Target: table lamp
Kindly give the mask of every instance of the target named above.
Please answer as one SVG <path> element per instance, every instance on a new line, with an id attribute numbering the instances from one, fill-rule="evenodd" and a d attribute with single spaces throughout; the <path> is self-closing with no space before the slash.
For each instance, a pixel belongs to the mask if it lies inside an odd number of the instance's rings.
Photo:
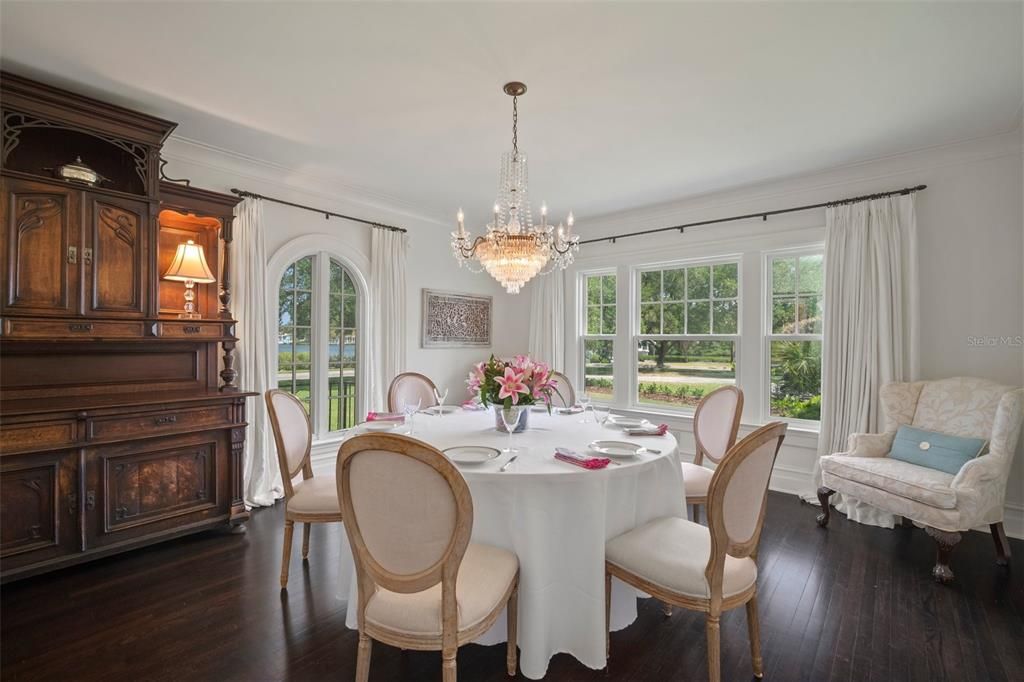
<path id="1" fill-rule="evenodd" d="M 184 299 L 184 312 L 177 316 L 182 319 L 197 319 L 202 316 L 195 311 L 195 296 L 194 287 L 195 283 L 210 283 L 215 282 L 216 278 L 211 271 L 206 261 L 202 246 L 195 244 L 191 239 L 183 244 L 179 244 L 173 260 L 167 271 L 163 274 L 163 279 L 167 280 L 184 282 L 185 286 Z"/>

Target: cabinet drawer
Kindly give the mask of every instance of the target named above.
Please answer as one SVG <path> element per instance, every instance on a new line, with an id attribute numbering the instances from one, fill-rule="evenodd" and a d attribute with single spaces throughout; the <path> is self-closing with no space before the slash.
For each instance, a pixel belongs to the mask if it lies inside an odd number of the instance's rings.
<path id="1" fill-rule="evenodd" d="M 88 437 L 92 440 L 102 440 L 129 437 L 142 437 L 177 430 L 189 431 L 205 427 L 225 426 L 231 424 L 231 405 L 212 405 L 208 406 L 185 408 L 125 416 L 98 418 L 88 421 Z"/>
<path id="2" fill-rule="evenodd" d="M 3 333 L 6 338 L 28 338 L 37 339 L 41 338 L 56 339 L 81 338 L 140 338 L 147 336 L 146 332 L 147 324 L 140 321 L 105 321 L 83 319 L 72 321 L 11 319 L 3 320 Z"/>
<path id="3" fill-rule="evenodd" d="M 68 419 L 60 421 L 7 424 L 0 426 L 0 452 L 4 453 L 47 450 L 70 445 L 76 440 L 76 421 Z"/>
<path id="4" fill-rule="evenodd" d="M 221 323 L 196 321 L 184 321 L 176 322 L 160 322 L 157 326 L 157 333 L 159 337 L 174 338 L 223 338 L 226 334 L 225 325 Z"/>

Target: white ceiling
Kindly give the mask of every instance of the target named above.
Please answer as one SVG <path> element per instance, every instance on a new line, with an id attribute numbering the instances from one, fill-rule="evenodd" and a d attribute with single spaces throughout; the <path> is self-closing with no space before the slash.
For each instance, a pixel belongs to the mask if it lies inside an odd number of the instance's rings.
<path id="1" fill-rule="evenodd" d="M 462 204 L 472 226 L 484 221 L 494 194 L 499 153 L 510 147 L 511 103 L 500 87 L 512 79 L 526 81 L 530 91 L 520 102 L 520 145 L 530 156 L 533 205 L 545 198 L 557 217 L 571 209 L 586 217 L 1012 129 L 1020 117 L 1022 98 L 1022 5 L 1018 3 L 859 3 L 531 4 L 175 3 L 17 2 L 3 0 L 0 52 L 4 68 L 104 97 L 180 122 L 177 135 L 331 179 L 340 191 L 364 189 L 433 218 L 448 220 Z"/>

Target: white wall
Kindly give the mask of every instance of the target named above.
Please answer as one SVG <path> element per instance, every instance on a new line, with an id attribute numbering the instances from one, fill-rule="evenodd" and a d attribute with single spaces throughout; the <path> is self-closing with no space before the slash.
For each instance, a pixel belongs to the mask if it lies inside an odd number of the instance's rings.
<path id="1" fill-rule="evenodd" d="M 525 351 L 525 331 L 527 309 L 512 307 L 508 316 L 502 302 L 508 294 L 487 274 L 474 274 L 458 266 L 450 252 L 448 233 L 453 229 L 406 211 L 387 208 L 373 198 L 352 200 L 350 191 L 334 191 L 316 178 L 299 176 L 266 163 L 172 138 L 166 145 L 164 156 L 168 161 L 166 172 L 169 177 L 190 179 L 195 186 L 226 193 L 233 187 L 398 226 L 408 229 L 407 296 L 407 369 L 427 374 L 440 386 L 449 387 L 449 403 L 465 398 L 465 380 L 471 365 L 490 354 L 507 355 Z M 421 293 L 422 288 L 436 289 L 493 296 L 495 301 L 491 348 L 436 349 L 420 347 Z M 293 239 L 310 235 L 326 235 L 344 240 L 356 260 L 370 261 L 370 226 L 335 218 L 326 221 L 322 215 L 265 201 L 264 215 L 268 261 L 275 252 Z"/>
<path id="2" fill-rule="evenodd" d="M 1024 186 L 1021 128 L 1009 133 L 826 171 L 809 176 L 780 180 L 676 203 L 579 221 L 580 235 L 587 238 L 809 204 L 921 184 L 929 188 L 916 196 L 920 252 L 921 326 L 921 376 L 927 380 L 966 374 L 1017 386 L 1024 385 L 1024 347 L 996 340 L 993 345 L 971 343 L 974 338 L 1020 337 L 1024 332 Z M 626 240 L 583 246 L 574 270 L 745 252 L 745 264 L 762 249 L 807 243 L 823 237 L 824 209 L 760 219 Z M 773 489 L 797 493 L 809 491 L 817 444 L 815 433 L 791 431 L 773 476 Z M 1024 538 L 1024 444 L 1017 455 L 1007 493 L 1007 533 Z M 667 420 L 679 433 L 683 449 L 693 453 L 690 419 L 678 416 Z M 748 396 L 744 412 L 744 431 L 761 420 L 760 396 Z M 760 329 L 756 322 L 760 300 L 745 300 L 745 329 Z M 575 310 L 572 276 L 567 291 L 566 310 Z M 567 346 L 575 343 L 573 321 L 567 321 Z M 741 372 L 749 371 L 752 363 L 740 358 Z"/>

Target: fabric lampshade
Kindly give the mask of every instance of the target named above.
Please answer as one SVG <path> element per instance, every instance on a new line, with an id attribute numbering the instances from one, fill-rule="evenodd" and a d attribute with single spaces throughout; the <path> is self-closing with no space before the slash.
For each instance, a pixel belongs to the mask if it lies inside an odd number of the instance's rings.
<path id="1" fill-rule="evenodd" d="M 191 239 L 187 243 L 179 244 L 173 260 L 170 266 L 163 276 L 165 280 L 184 281 L 193 281 L 199 283 L 210 283 L 215 282 L 216 278 L 211 271 L 206 261 L 202 246 L 195 244 Z"/>

